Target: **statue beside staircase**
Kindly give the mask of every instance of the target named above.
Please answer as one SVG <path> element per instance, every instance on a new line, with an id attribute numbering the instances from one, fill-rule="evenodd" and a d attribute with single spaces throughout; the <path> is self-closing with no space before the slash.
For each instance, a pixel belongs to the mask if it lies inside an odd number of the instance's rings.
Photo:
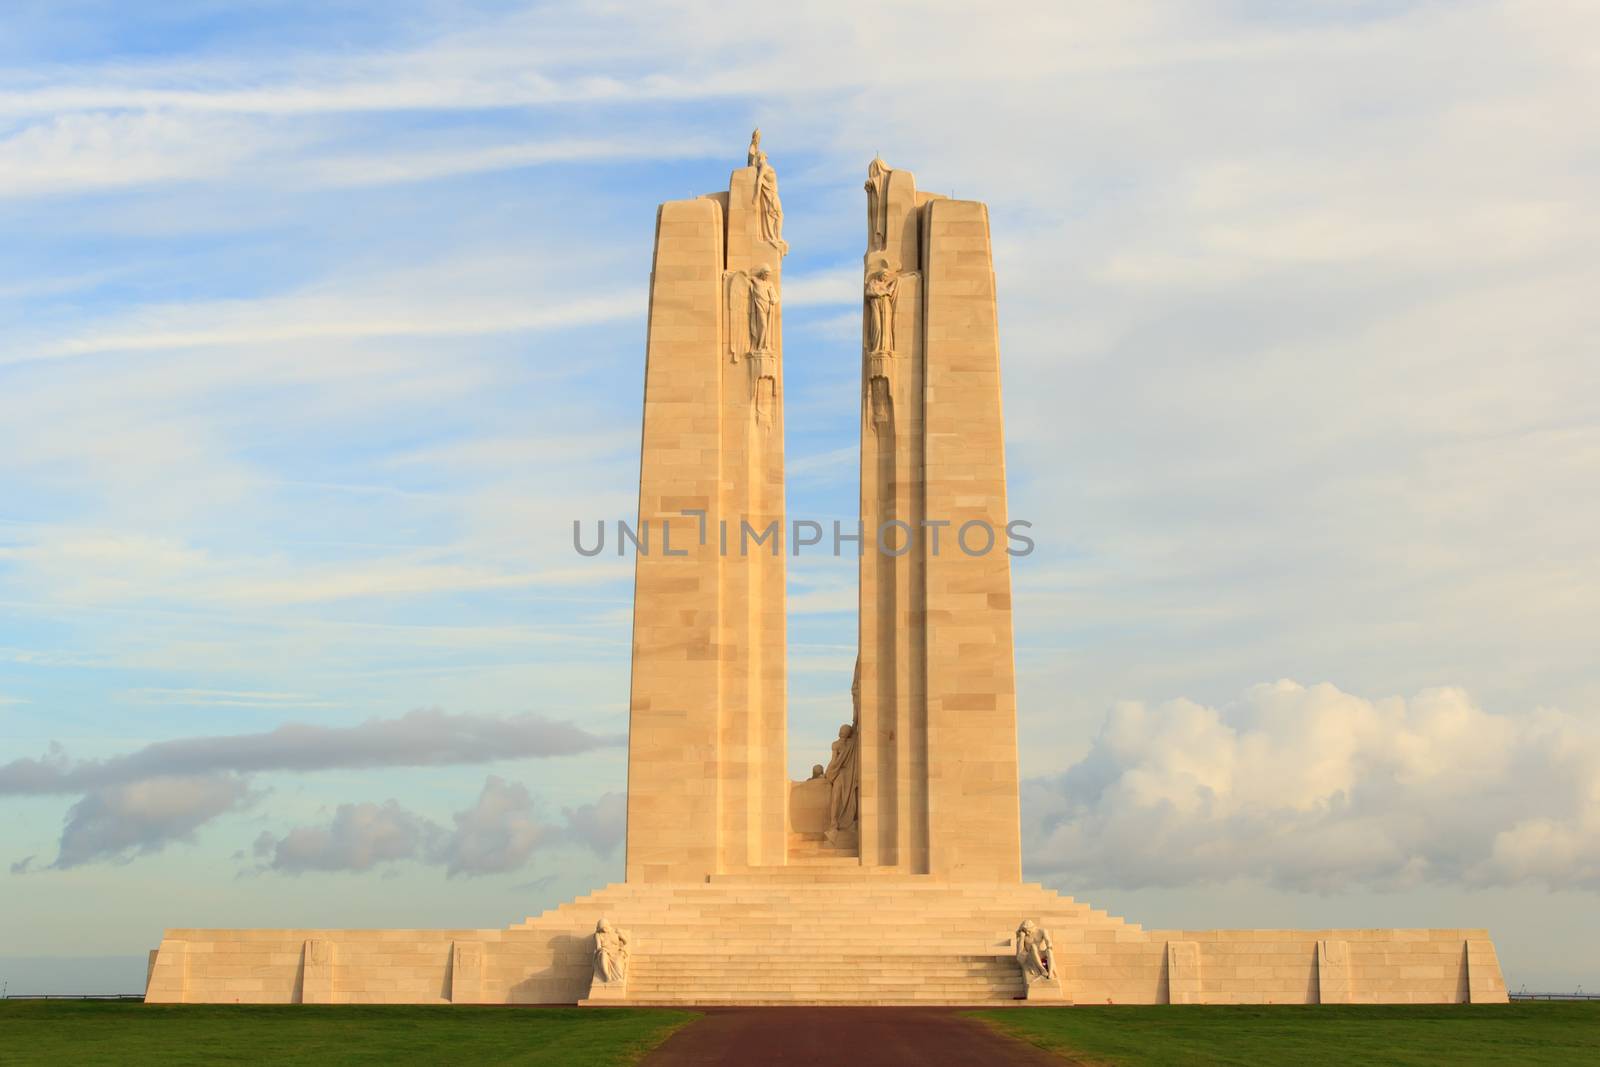
<path id="1" fill-rule="evenodd" d="M 1025 999 L 1064 1000 L 1064 993 L 1056 967 L 1055 954 L 1048 931 L 1032 919 L 1024 919 L 1015 933 L 1015 955 L 1021 969 L 1026 989 Z"/>
<path id="2" fill-rule="evenodd" d="M 628 970 L 631 951 L 631 939 L 627 932 L 614 927 L 607 918 L 601 917 L 596 924 L 593 940 L 592 956 L 593 968 L 588 997 L 579 1003 L 584 1004 L 611 1001 L 622 1001 L 626 999 Z"/>

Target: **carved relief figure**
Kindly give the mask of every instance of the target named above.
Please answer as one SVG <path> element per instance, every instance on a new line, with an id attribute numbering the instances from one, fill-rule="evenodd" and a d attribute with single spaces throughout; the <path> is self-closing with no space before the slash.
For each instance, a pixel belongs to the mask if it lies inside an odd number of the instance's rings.
<path id="1" fill-rule="evenodd" d="M 869 354 L 876 356 L 892 355 L 895 349 L 894 320 L 899 273 L 892 267 L 886 266 L 868 277 L 865 287 L 865 295 L 867 307 L 867 345 Z"/>
<path id="2" fill-rule="evenodd" d="M 749 152 L 751 164 L 756 170 L 754 201 L 757 205 L 762 239 L 777 248 L 780 255 L 786 255 L 789 246 L 781 237 L 783 214 L 778 189 L 777 176 L 764 151 L 759 148 L 759 129 L 753 136 Z"/>
<path id="3" fill-rule="evenodd" d="M 593 963 L 595 980 L 604 983 L 625 982 L 629 958 L 629 940 L 625 932 L 613 928 L 607 919 L 603 918 L 597 922 L 594 938 Z"/>
<path id="4" fill-rule="evenodd" d="M 750 298 L 749 313 L 749 323 L 750 353 L 761 354 L 772 352 L 772 342 L 776 335 L 774 322 L 779 303 L 778 289 L 771 279 L 772 273 L 770 266 L 762 265 L 755 272 L 749 283 Z"/>
<path id="5" fill-rule="evenodd" d="M 773 344 L 777 340 L 778 290 L 773 281 L 771 267 L 761 265 L 750 280 L 749 312 L 752 388 L 757 423 L 764 429 L 773 426 L 778 394 L 778 368 Z"/>
<path id="6" fill-rule="evenodd" d="M 867 178 L 864 187 L 868 197 L 869 232 L 869 251 L 887 248 L 888 180 L 891 169 L 881 158 L 875 157 L 869 165 Z"/>
<path id="7" fill-rule="evenodd" d="M 1047 932 L 1032 919 L 1024 919 L 1015 934 L 1016 957 L 1025 979 L 1029 983 L 1042 979 L 1057 979 L 1052 943 Z"/>
<path id="8" fill-rule="evenodd" d="M 724 326 L 729 362 L 738 363 L 741 357 L 747 357 L 752 398 L 757 424 L 769 429 L 774 423 L 780 392 L 778 358 L 780 298 L 771 267 L 763 264 L 751 274 L 741 271 L 730 271 L 725 274 L 725 317 Z"/>
<path id="9" fill-rule="evenodd" d="M 892 414 L 893 378 L 892 363 L 895 352 L 895 316 L 900 275 L 894 264 L 886 262 L 868 274 L 864 294 L 864 345 L 867 355 L 867 382 L 870 426 L 874 429 L 887 424 Z"/>

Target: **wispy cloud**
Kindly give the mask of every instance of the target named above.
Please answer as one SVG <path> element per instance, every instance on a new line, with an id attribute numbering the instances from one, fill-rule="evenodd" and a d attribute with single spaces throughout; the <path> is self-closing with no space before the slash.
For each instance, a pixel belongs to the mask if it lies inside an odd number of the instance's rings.
<path id="1" fill-rule="evenodd" d="M 323 339 L 470 336 L 545 330 L 633 318 L 641 315 L 637 294 L 618 293 L 537 307 L 479 301 L 466 305 L 444 301 L 422 310 L 404 301 L 339 302 L 309 298 L 214 305 L 190 304 L 143 310 L 128 323 L 42 344 L 39 348 L 0 359 L 0 363 L 79 356 L 94 353 L 274 345 Z"/>
<path id="2" fill-rule="evenodd" d="M 228 707 L 271 709 L 289 709 L 303 707 L 334 707 L 336 702 L 318 699 L 308 694 L 252 691 L 193 689 L 144 688 L 127 690 L 117 695 L 119 699 L 138 704 Z"/>
<path id="3" fill-rule="evenodd" d="M 152 743 L 127 755 L 100 760 L 71 760 L 59 746 L 42 758 L 21 758 L 0 766 L 0 795 L 55 794 L 122 785 L 156 777 L 275 771 L 309 772 L 345 768 L 449 766 L 519 758 L 571 755 L 623 743 L 620 737 L 595 734 L 570 723 L 549 720 L 537 715 L 487 716 L 418 709 L 393 719 L 374 719 L 348 727 L 289 724 L 264 733 L 198 737 Z"/>
<path id="4" fill-rule="evenodd" d="M 319 162 L 307 177 L 313 182 L 338 187 L 351 187 L 421 181 L 560 163 L 630 160 L 664 160 L 714 157 L 723 154 L 723 147 L 701 137 L 667 141 L 652 139 L 612 138 L 608 139 L 580 139 L 517 143 L 494 143 L 478 147 L 439 148 L 432 151 L 328 158 Z"/>

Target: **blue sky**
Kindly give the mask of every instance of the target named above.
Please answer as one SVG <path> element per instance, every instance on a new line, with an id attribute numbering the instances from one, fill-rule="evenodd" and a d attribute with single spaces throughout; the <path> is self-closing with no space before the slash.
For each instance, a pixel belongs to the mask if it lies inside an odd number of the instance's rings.
<path id="1" fill-rule="evenodd" d="M 1582 4 L 1210 4 L 1026 5 L 994 20 L 953 5 L 850 5 L 148 4 L 19 3 L 0 14 L 0 747 L 0 931 L 10 985 L 138 986 L 140 955 L 167 925 L 503 925 L 619 876 L 631 563 L 572 553 L 571 520 L 630 517 L 635 505 L 645 302 L 655 204 L 722 188 L 756 123 L 783 181 L 789 512 L 854 520 L 861 180 L 875 150 L 930 189 L 990 203 L 999 283 L 1012 513 L 1034 522 L 1040 550 L 1015 568 L 1028 874 L 1150 925 L 1489 925 L 1513 984 L 1567 988 L 1586 978 L 1600 868 L 1600 598 L 1596 215 L 1596 12 Z M 854 638 L 854 565 L 811 556 L 791 568 L 791 764 L 808 768 L 846 712 Z"/>

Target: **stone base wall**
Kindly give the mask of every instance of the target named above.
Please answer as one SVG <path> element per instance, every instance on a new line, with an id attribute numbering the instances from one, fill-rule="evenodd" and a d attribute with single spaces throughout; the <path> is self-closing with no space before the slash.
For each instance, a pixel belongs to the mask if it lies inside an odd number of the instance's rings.
<path id="1" fill-rule="evenodd" d="M 1012 955 L 1012 933 L 1023 918 L 1032 918 L 1051 933 L 1064 1001 L 1081 1004 L 1505 1003 L 1506 989 L 1492 942 L 1478 929 L 1244 930 L 1147 930 L 1036 885 L 937 882 L 925 876 L 886 875 L 820 864 L 688 883 L 614 885 L 503 930 L 168 930 L 154 958 L 146 998 L 148 1003 L 393 1003 L 576 1004 L 590 994 L 592 930 L 602 915 L 628 932 L 634 951 L 628 986 L 628 1003 L 713 1004 L 1022 1004 L 1026 993 Z"/>
<path id="2" fill-rule="evenodd" d="M 146 1003 L 517 1004 L 575 1003 L 587 994 L 591 972 L 590 939 L 578 932 L 481 930 L 234 930 L 168 929 L 157 954 L 146 993 Z"/>
<path id="3" fill-rule="evenodd" d="M 1360 929 L 1356 930 L 1214 930 L 1160 931 L 1052 930 L 1068 996 L 1076 1003 L 1185 1004 L 1504 1003 L 1508 995 L 1486 931 L 1455 929 Z M 1337 962 L 1329 958 L 1328 946 L 1333 945 Z"/>

